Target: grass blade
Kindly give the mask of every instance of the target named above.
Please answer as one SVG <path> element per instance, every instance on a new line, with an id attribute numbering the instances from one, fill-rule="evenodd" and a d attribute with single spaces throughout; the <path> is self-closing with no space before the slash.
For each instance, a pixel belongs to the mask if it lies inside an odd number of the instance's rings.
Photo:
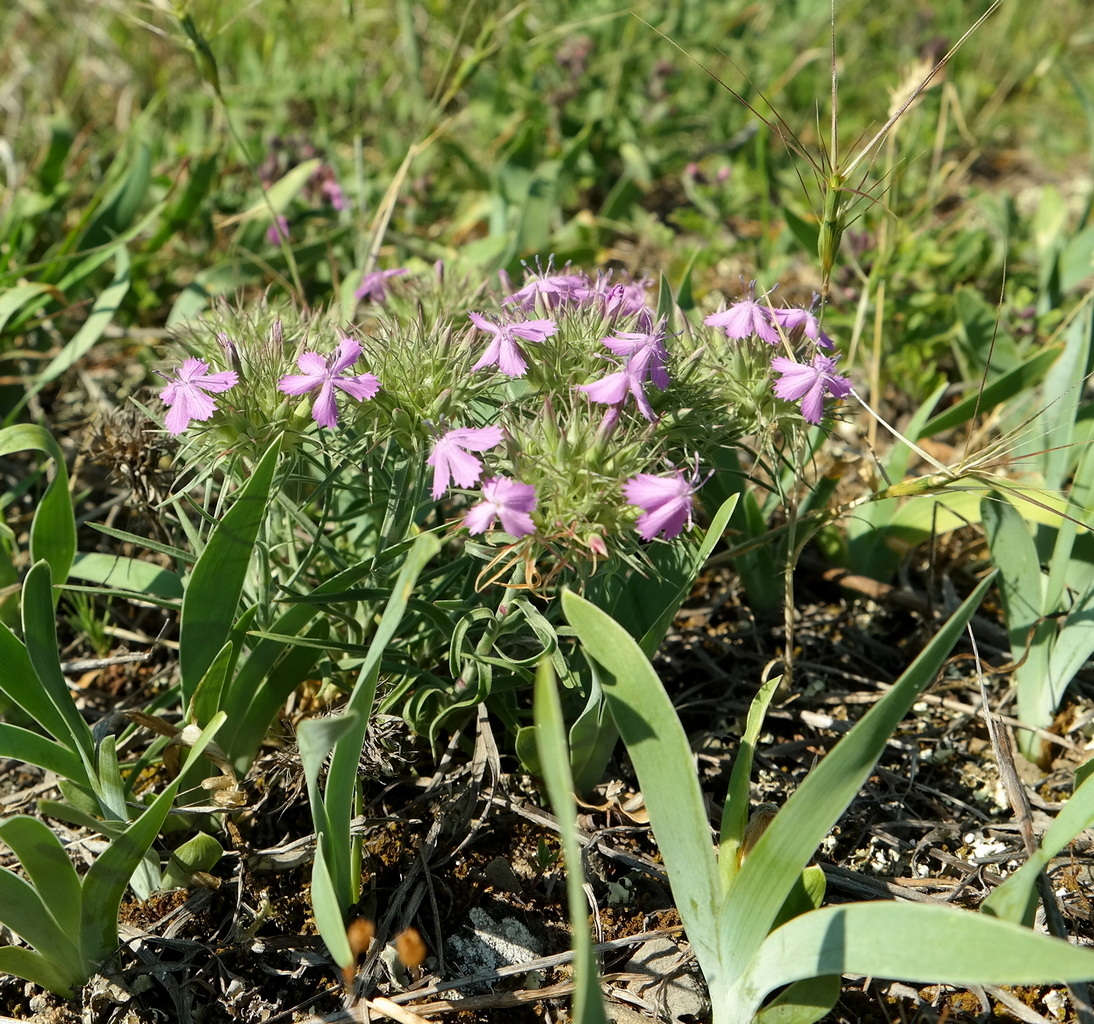
<path id="1" fill-rule="evenodd" d="M 786 898 L 815 849 L 857 793 L 894 730 L 920 693 L 930 684 L 992 582 L 990 575 L 977 586 L 880 702 L 867 713 L 806 778 L 775 817 L 740 870 L 721 911 L 723 949 L 720 955 L 732 978 L 738 975 L 759 949 Z"/>
<path id="2" fill-rule="evenodd" d="M 56 473 L 39 500 L 30 531 L 30 551 L 32 562 L 44 559 L 49 563 L 54 579 L 61 583 L 67 579 L 76 549 L 76 531 L 74 514 L 68 490 L 69 482 L 65 460 L 59 445 L 50 433 L 37 425 L 20 424 L 0 429 L 0 458 L 24 450 L 38 451 L 52 458 Z M 52 598 L 54 606 L 60 596 L 57 592 Z"/>
<path id="3" fill-rule="evenodd" d="M 717 908 L 721 900 L 718 872 L 706 809 L 699 785 L 688 739 L 670 700 L 646 655 L 627 631 L 592 603 L 567 590 L 562 594 L 563 612 L 589 655 L 604 669 L 601 680 L 606 700 L 635 768 L 672 886 L 679 912 L 707 977 L 718 961 Z"/>
<path id="4" fill-rule="evenodd" d="M 260 528 L 266 514 L 270 490 L 281 447 L 280 438 L 265 454 L 223 518 L 214 529 L 192 572 L 183 601 L 180 629 L 180 664 L 184 705 L 188 707 L 198 684 L 227 640 L 235 619 Z"/>
<path id="5" fill-rule="evenodd" d="M 544 658 L 537 671 L 534 695 L 534 713 L 537 749 L 547 791 L 559 825 L 566 870 L 567 899 L 571 928 L 575 978 L 572 1019 L 579 1024 L 603 1024 L 606 1020 L 587 920 L 587 907 L 582 883 L 581 854 L 575 827 L 577 811 L 569 768 L 569 754 L 561 707 L 551 663 Z"/>

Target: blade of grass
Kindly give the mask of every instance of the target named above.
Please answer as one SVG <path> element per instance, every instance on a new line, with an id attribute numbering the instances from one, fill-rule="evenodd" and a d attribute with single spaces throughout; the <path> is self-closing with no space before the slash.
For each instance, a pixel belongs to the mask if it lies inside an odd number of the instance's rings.
<path id="1" fill-rule="evenodd" d="M 224 516 L 214 529 L 191 574 L 183 601 L 180 629 L 180 664 L 184 706 L 189 705 L 198 684 L 225 643 L 235 621 L 246 577 L 254 552 L 259 531 L 267 510 L 270 491 L 282 444 L 280 437 L 264 455 Z"/>
<path id="2" fill-rule="evenodd" d="M 569 753 L 561 706 L 550 661 L 544 659 L 537 670 L 534 694 L 534 714 L 537 749 L 547 791 L 559 825 L 566 871 L 567 900 L 571 929 L 575 976 L 572 1019 L 580 1024 L 604 1024 L 606 1019 L 587 919 L 587 906 L 583 886 L 582 859 L 575 826 L 577 810 L 569 768 Z"/>

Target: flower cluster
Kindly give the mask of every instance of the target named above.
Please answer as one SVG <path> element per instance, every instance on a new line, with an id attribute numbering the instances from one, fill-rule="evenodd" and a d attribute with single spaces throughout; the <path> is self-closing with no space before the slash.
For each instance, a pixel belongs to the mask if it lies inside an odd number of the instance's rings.
<path id="1" fill-rule="evenodd" d="M 568 306 L 598 308 L 603 310 L 609 318 L 635 316 L 647 310 L 645 293 L 649 283 L 646 279 L 612 282 L 612 271 L 600 272 L 593 279 L 582 271 L 570 272 L 568 266 L 560 273 L 554 273 L 549 263 L 547 270 L 531 274 L 524 286 L 501 299 L 503 304 L 529 313 L 540 305 L 551 312 Z M 503 284 L 508 286 L 508 279 L 503 276 Z"/>
<path id="2" fill-rule="evenodd" d="M 752 286 L 745 297 L 703 321 L 719 335 L 693 328 L 674 331 L 645 304 L 646 282 L 613 281 L 610 274 L 536 272 L 516 291 L 510 285 L 496 306 L 468 310 L 469 298 L 482 292 L 469 282 L 461 314 L 440 266 L 430 301 L 416 303 L 417 319 L 399 318 L 400 301 L 374 313 L 367 342 L 370 372 L 354 371 L 365 352 L 362 340 L 339 335 L 329 351 L 307 340 L 329 330 L 308 319 L 284 328 L 280 319 L 248 339 L 229 328 L 188 345 L 195 354 L 165 377 L 166 427 L 173 435 L 215 418 L 220 400 L 224 417 L 216 422 L 260 443 L 284 429 L 298 431 L 306 409 L 287 400 L 306 397 L 312 421 L 328 432 L 337 428 L 346 403 L 376 400 L 346 442 L 345 457 L 365 461 L 381 450 L 406 463 L 438 516 L 456 508 L 458 523 L 474 536 L 499 530 L 527 551 L 581 550 L 594 561 L 608 554 L 605 537 L 635 554 L 640 542 L 675 539 L 690 527 L 701 483 L 700 460 L 788 412 L 780 403 L 800 402 L 800 420 L 822 423 L 827 399 L 841 399 L 850 392 L 850 381 L 836 372 L 837 356 L 814 308 L 776 308 Z M 382 305 L 388 280 L 410 273 L 397 267 L 363 277 L 357 296 Z"/>
<path id="3" fill-rule="evenodd" d="M 297 361 L 301 374 L 285 374 L 276 386 L 285 395 L 300 396 L 318 392 L 311 409 L 312 419 L 321 426 L 333 429 L 338 423 L 338 413 L 335 392 L 340 391 L 358 401 L 374 398 L 380 386 L 378 378 L 370 373 L 351 375 L 346 372 L 361 356 L 361 344 L 352 338 L 343 338 L 329 357 L 310 351 L 302 352 Z M 160 398 L 169 409 L 164 422 L 170 434 L 177 436 L 186 430 L 192 421 L 205 422 L 212 418 L 218 407 L 209 393 L 224 393 L 239 384 L 239 372 L 232 370 L 213 373 L 205 360 L 190 357 L 172 374 L 164 374 L 169 383 L 160 392 Z M 238 360 L 238 348 L 226 335 L 219 335 L 218 341 L 227 358 Z"/>
<path id="4" fill-rule="evenodd" d="M 705 325 L 723 328 L 728 339 L 743 340 L 754 336 L 773 346 L 785 345 L 788 351 L 804 339 L 812 345 L 813 351 L 804 353 L 806 359 L 777 356 L 771 358 L 770 365 L 781 377 L 773 385 L 774 395 L 787 401 L 800 401 L 802 417 L 810 424 L 819 425 L 824 415 L 824 394 L 840 400 L 851 392 L 850 380 L 834 372 L 838 356 L 824 355 L 815 350 L 834 351 L 834 344 L 823 330 L 813 310 L 820 296 L 814 295 L 811 308 L 777 308 L 756 299 L 755 282 L 751 282 L 748 297 L 732 304 L 725 310 L 704 318 Z"/>

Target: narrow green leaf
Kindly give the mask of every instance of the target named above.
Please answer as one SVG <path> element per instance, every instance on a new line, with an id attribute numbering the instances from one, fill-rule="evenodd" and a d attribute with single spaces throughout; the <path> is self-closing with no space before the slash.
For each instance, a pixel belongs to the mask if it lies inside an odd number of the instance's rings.
<path id="1" fill-rule="evenodd" d="M 116 736 L 109 734 L 102 739 L 97 751 L 96 791 L 105 818 L 126 823 L 129 819 L 129 814 L 126 804 L 126 789 L 122 778 L 116 750 Z"/>
<path id="2" fill-rule="evenodd" d="M 68 740 L 68 724 L 54 706 L 38 679 L 26 648 L 5 624 L 0 621 L 0 662 L 4 667 L 4 672 L 0 676 L 0 690 L 7 701 L 23 710 L 45 730 L 58 739 Z"/>
<path id="3" fill-rule="evenodd" d="M 89 783 L 83 762 L 73 751 L 35 732 L 12 724 L 0 723 L 0 757 L 11 758 L 45 769 L 84 785 Z"/>
<path id="4" fill-rule="evenodd" d="M 1032 357 L 950 407 L 924 424 L 920 429 L 905 432 L 913 441 L 923 437 L 930 437 L 969 423 L 978 415 L 985 415 L 1004 402 L 1020 394 L 1027 393 L 1042 379 L 1049 368 L 1062 352 L 1062 346 L 1049 346 L 1036 351 Z"/>
<path id="5" fill-rule="evenodd" d="M 271 487 L 280 452 L 280 437 L 264 455 L 224 516 L 214 529 L 191 574 L 183 601 L 180 628 L 180 667 L 184 705 L 188 706 L 198 684 L 227 640 L 236 616 L 240 599 L 261 526 L 266 514 Z"/>
<path id="6" fill-rule="evenodd" d="M 582 859 L 575 826 L 577 811 L 569 768 L 569 754 L 561 706 L 550 661 L 543 659 L 537 671 L 534 692 L 534 715 L 537 747 L 543 776 L 560 831 L 566 870 L 567 901 L 571 927 L 575 977 L 572 1019 L 583 1024 L 603 1024 L 606 1019 L 588 924 L 588 909 L 583 887 Z"/>
<path id="7" fill-rule="evenodd" d="M 216 838 L 204 832 L 200 832 L 182 844 L 172 852 L 167 866 L 163 873 L 160 885 L 161 889 L 187 888 L 192 884 L 194 875 L 199 872 L 208 872 L 216 865 L 224 853 L 224 849 Z"/>
<path id="8" fill-rule="evenodd" d="M 140 817 L 115 839 L 84 876 L 81 887 L 81 925 L 79 933 L 80 952 L 88 971 L 94 970 L 118 946 L 118 911 L 125 888 L 157 836 L 169 812 L 186 771 L 200 756 L 223 723 L 224 717 L 221 712 L 201 733 L 190 750 L 180 774 L 156 799 Z"/>
<path id="9" fill-rule="evenodd" d="M 93 764 L 94 743 L 90 729 L 77 709 L 68 688 L 60 666 L 50 567 L 43 559 L 32 566 L 25 579 L 23 589 L 23 626 L 27 653 L 40 683 L 54 710 L 48 719 L 56 724 L 58 716 L 63 723 L 62 730 L 55 734 L 56 738 L 79 754 L 89 767 Z"/>
<path id="10" fill-rule="evenodd" d="M 686 551 L 686 561 L 665 578 L 668 584 L 676 588 L 664 605 L 656 619 L 640 640 L 640 646 L 647 657 L 652 658 L 657 651 L 678 611 L 692 591 L 695 583 L 715 546 L 721 539 L 737 504 L 739 494 L 732 494 L 722 504 L 712 518 L 700 544 L 689 550 L 681 545 L 675 544 L 665 547 L 676 548 Z"/>
<path id="11" fill-rule="evenodd" d="M 0 867 L 0 921 L 58 967 L 70 975 L 79 975 L 80 959 L 77 948 L 69 934 L 59 925 L 50 912 L 42 895 L 29 883 L 6 868 Z"/>
<path id="12" fill-rule="evenodd" d="M 55 580 L 62 583 L 67 577 L 76 548 L 76 533 L 75 520 L 68 488 L 68 474 L 63 454 L 57 442 L 49 432 L 39 426 L 30 424 L 18 424 L 0 429 L 0 458 L 19 451 L 29 450 L 43 453 L 53 459 L 54 475 L 39 501 L 30 530 L 30 551 L 32 562 L 44 559 L 49 563 Z M 59 597 L 58 593 L 52 599 L 55 606 Z"/>
<path id="13" fill-rule="evenodd" d="M 787 896 L 819 844 L 855 796 L 893 732 L 918 696 L 932 681 L 988 589 L 994 577 L 989 575 L 978 585 L 882 699 L 878 702 L 810 773 L 777 814 L 741 868 L 721 908 L 722 942 L 718 960 L 730 978 L 738 976 L 763 942 Z M 825 970 L 813 973 L 840 973 Z"/>
<path id="14" fill-rule="evenodd" d="M 636 770 L 657 841 L 672 884 L 677 907 L 705 973 L 718 965 L 718 907 L 721 901 L 719 877 L 709 823 L 688 739 L 663 685 L 636 641 L 613 619 L 590 602 L 567 590 L 562 595 L 563 612 L 588 654 L 603 667 L 602 686 L 612 714 Z"/>
<path id="15" fill-rule="evenodd" d="M 812 977 L 850 973 L 916 982 L 961 985 L 1037 985 L 1094 980 L 1094 952 L 1008 922 L 950 907 L 910 903 L 866 902 L 827 908 L 797 917 L 770 935 L 739 985 L 743 1003 L 756 1007 L 766 993 L 779 986 Z"/>
<path id="16" fill-rule="evenodd" d="M 148 595 L 170 600 L 181 599 L 184 595 L 182 580 L 179 575 L 150 562 L 118 555 L 109 555 L 101 553 L 79 553 L 75 556 L 69 575 L 69 579 L 78 579 L 102 585 L 116 591 L 122 591 L 137 595 Z"/>
<path id="17" fill-rule="evenodd" d="M 39 953 L 25 947 L 11 945 L 0 947 L 0 972 L 25 979 L 68 1000 L 73 997 L 73 987 L 82 983 L 83 979 L 82 972 L 65 970 Z"/>
<path id="18" fill-rule="evenodd" d="M 51 284 L 37 282 L 17 285 L 6 289 L 0 295 L 0 331 L 1 333 L 11 317 L 22 308 L 41 296 L 48 293 L 58 302 L 64 302 L 64 296 Z"/>
<path id="19" fill-rule="evenodd" d="M 239 714 L 235 729 L 223 747 L 226 755 L 241 773 L 245 772 L 253 760 L 263 739 L 276 715 L 290 695 L 311 673 L 322 652 L 318 649 L 300 646 L 281 649 L 282 657 L 268 673 L 260 685 L 251 689 L 252 699 L 245 711 Z M 306 635 L 310 640 L 322 641 L 328 637 L 330 630 L 329 622 L 322 618 Z M 248 667 L 256 653 L 252 651 L 247 661 Z"/>
<path id="20" fill-rule="evenodd" d="M 801 980 L 792 984 L 756 1014 L 753 1024 L 812 1024 L 830 1011 L 838 1000 L 841 990 L 841 978 L 836 974 Z"/>
<path id="21" fill-rule="evenodd" d="M 1088 773 L 1080 782 L 1077 775 L 1078 785 L 1042 837 L 1039 847 L 1022 865 L 995 888 L 981 906 L 982 912 L 1017 923 L 1031 925 L 1037 897 L 1036 888 L 1039 874 L 1073 839 L 1086 829 L 1094 826 L 1094 773 Z"/>
<path id="22" fill-rule="evenodd" d="M 1043 607 L 1045 583 L 1036 549 L 1027 524 L 1009 501 L 996 491 L 982 499 L 981 512 L 994 562 L 999 570 L 999 589 L 1013 654 L 1021 662 L 1014 676 L 1018 691 L 1018 717 L 1029 726 L 1043 727 L 1050 724 L 1060 694 L 1055 692 L 1049 666 L 1051 647 L 1056 628 L 1054 622 L 1041 618 L 1047 609 Z M 1042 741 L 1030 731 L 1019 735 L 1019 747 L 1027 758 L 1037 762 Z"/>
<path id="23" fill-rule="evenodd" d="M 433 534 L 420 534 L 409 551 L 394 584 L 391 596 L 377 626 L 347 705 L 347 712 L 356 711 L 360 717 L 349 732 L 338 741 L 332 752 L 324 799 L 330 839 L 329 859 L 332 870 L 332 881 L 347 907 L 357 899 L 360 880 L 351 869 L 351 848 L 350 825 L 358 782 L 358 766 L 365 736 L 371 720 L 381 659 L 397 632 L 419 575 L 427 563 L 440 550 L 440 542 Z"/>
<path id="24" fill-rule="evenodd" d="M 36 374 L 34 381 L 17 403 L 14 412 L 18 412 L 29 399 L 76 364 L 98 342 L 113 319 L 118 308 L 130 288 L 130 264 L 128 252 L 124 245 L 118 245 L 114 251 L 116 271 L 112 283 L 100 293 L 86 321 L 54 358 Z"/>
<path id="25" fill-rule="evenodd" d="M 732 768 L 722 819 L 720 849 L 718 858 L 723 886 L 727 886 L 739 871 L 740 847 L 744 838 L 750 814 L 751 775 L 756 746 L 767 710 L 783 676 L 776 676 L 763 683 L 750 705 L 746 724 Z"/>
<path id="26" fill-rule="evenodd" d="M 317 841 L 311 880 L 311 900 L 317 927 L 336 965 L 341 968 L 352 965 L 354 961 L 345 926 L 345 908 L 332 879 L 328 864 L 327 836 L 323 833 L 317 833 Z"/>
<path id="27" fill-rule="evenodd" d="M 7 819 L 0 824 L 0 837 L 18 857 L 29 880 L 47 907 L 54 921 L 66 936 L 76 936 L 79 926 L 80 880 L 57 836 L 42 821 L 21 815 Z M 74 943 L 71 949 L 75 957 L 76 950 Z"/>
<path id="28" fill-rule="evenodd" d="M 220 650 L 196 687 L 187 710 L 187 719 L 200 725 L 210 720 L 221 708 L 221 698 L 225 687 L 226 675 L 235 654 L 233 644 L 229 640 Z"/>

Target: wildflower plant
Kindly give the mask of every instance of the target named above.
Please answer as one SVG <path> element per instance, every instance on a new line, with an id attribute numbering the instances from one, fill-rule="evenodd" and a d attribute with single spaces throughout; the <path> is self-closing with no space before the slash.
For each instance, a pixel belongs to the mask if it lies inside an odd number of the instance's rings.
<path id="1" fill-rule="evenodd" d="M 506 679 L 504 687 L 531 683 L 530 653 L 559 649 L 551 604 L 546 617 L 526 600 L 492 599 L 490 584 L 549 600 L 562 582 L 582 590 L 596 576 L 619 576 L 631 589 L 653 586 L 665 571 L 654 549 L 665 542 L 701 546 L 696 497 L 723 455 L 744 436 L 795 437 L 796 423 L 818 417 L 845 391 L 835 374 L 815 379 L 808 357 L 816 357 L 808 310 L 791 326 L 792 336 L 780 327 L 753 287 L 744 305 L 775 333 L 780 353 L 757 331 L 728 338 L 723 320 L 700 326 L 689 322 L 670 306 L 657 312 L 640 301 L 643 284 L 566 269 L 533 273 L 521 288 L 501 295 L 446 279 L 441 267 L 431 276 L 404 276 L 400 293 L 372 311 L 363 331 L 322 317 L 262 307 L 246 316 L 221 307 L 207 322 L 198 322 L 178 338 L 187 355 L 167 374 L 202 385 L 179 454 L 214 513 L 233 488 L 215 483 L 217 472 L 237 481 L 241 497 L 255 489 L 261 477 L 266 510 L 248 513 L 247 537 L 266 554 L 261 573 L 250 569 L 238 592 L 253 609 L 251 633 L 286 636 L 275 626 L 272 599 L 298 601 L 308 591 L 355 572 L 382 589 L 415 531 L 435 531 L 451 539 L 440 559 L 449 566 L 422 584 L 444 600 L 443 625 L 419 616 L 415 664 L 384 698 L 385 711 L 409 697 L 404 710 L 413 726 L 431 735 L 470 698 L 484 701 Z M 790 362 L 790 337 L 803 337 L 809 393 L 803 393 L 803 410 L 779 398 L 775 358 Z M 188 695 L 230 637 L 203 645 L 199 671 L 188 673 Z M 228 671 L 244 671 L 253 641 L 223 654 Z M 239 768 L 254 747 L 253 726 L 232 755 Z M 568 688 L 587 699 L 590 683 L 580 673 L 565 675 Z M 457 686 L 425 666 L 447 656 Z M 339 626 L 351 651 L 364 639 L 359 628 Z M 646 621 L 633 624 L 643 636 L 663 611 L 651 605 Z M 282 537 L 305 538 L 304 548 L 288 547 Z M 160 398 L 175 399 L 182 384 Z"/>
<path id="2" fill-rule="evenodd" d="M 749 778 L 766 711 L 780 678 L 767 679 L 754 699 L 730 779 L 717 846 L 712 843 L 707 809 L 695 772 L 692 749 L 667 694 L 639 644 L 603 611 L 572 592 L 562 595 L 565 612 L 583 647 L 598 665 L 608 705 L 631 757 L 687 934 L 710 990 L 714 1024 L 752 1024 L 759 1021 L 792 1020 L 807 1024 L 827 1014 L 840 994 L 840 974 L 851 973 L 957 985 L 1028 984 L 1087 980 L 1094 972 L 1092 952 L 1019 926 L 1033 917 L 1035 869 L 1001 890 L 986 914 L 945 907 L 872 900 L 822 908 L 825 874 L 808 860 L 859 789 L 902 718 L 935 675 L 989 587 L 991 578 L 982 581 L 889 691 L 841 740 L 769 821 L 757 828 L 749 806 Z M 1090 818 L 1086 792 L 1036 859 L 1039 866 Z M 546 734 L 552 727 L 545 700 L 537 700 L 539 729 Z M 557 749 L 546 742 L 544 755 L 557 758 Z"/>

